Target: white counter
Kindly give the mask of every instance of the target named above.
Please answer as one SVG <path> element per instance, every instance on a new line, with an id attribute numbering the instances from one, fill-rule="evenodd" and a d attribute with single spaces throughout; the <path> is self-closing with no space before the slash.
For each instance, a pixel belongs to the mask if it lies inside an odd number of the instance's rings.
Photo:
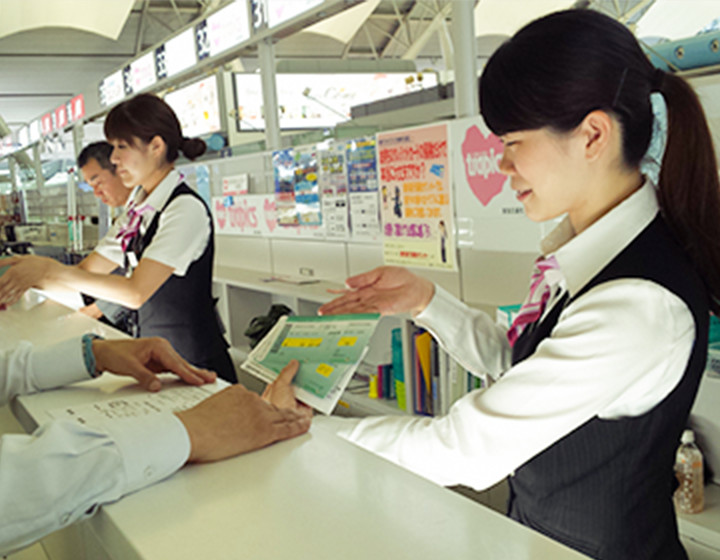
<path id="1" fill-rule="evenodd" d="M 85 538 L 92 537 L 95 543 L 82 545 L 91 558 L 162 560 L 250 558 L 254 560 L 403 558 L 504 559 L 551 558 L 555 560 L 581 559 L 585 557 L 460 495 L 436 485 L 336 437 L 323 418 L 316 418 L 309 434 L 244 456 L 213 464 L 188 466 L 167 480 L 103 508 L 84 525 Z M 22 338 L 45 343 L 93 330 L 114 336 L 108 328 L 48 301 L 28 310 L 14 309 L 0 314 L 0 347 L 10 347 Z M 11 408 L 25 428 L 30 430 L 47 419 L 47 411 L 58 407 L 96 401 L 138 390 L 127 386 L 127 380 L 105 374 L 102 378 L 63 389 L 17 398 Z"/>

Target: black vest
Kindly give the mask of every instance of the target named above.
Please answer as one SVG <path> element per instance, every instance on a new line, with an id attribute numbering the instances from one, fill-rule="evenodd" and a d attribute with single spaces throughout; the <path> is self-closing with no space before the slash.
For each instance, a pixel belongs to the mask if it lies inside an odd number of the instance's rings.
<path id="1" fill-rule="evenodd" d="M 704 370 L 707 350 L 709 307 L 707 291 L 692 265 L 659 215 L 572 299 L 563 298 L 540 323 L 526 329 L 513 347 L 513 364 L 531 355 L 542 340 L 550 335 L 564 306 L 601 283 L 623 278 L 635 278 L 653 281 L 675 294 L 687 304 L 695 320 L 696 337 L 690 358 L 680 382 L 669 395 L 648 412 L 639 416 L 608 420 L 593 418 L 524 464 L 510 478 L 509 516 L 591 557 L 610 560 L 674 560 L 687 558 L 678 538 L 672 495 L 675 484 L 673 469 L 675 454 Z"/>
<path id="2" fill-rule="evenodd" d="M 183 277 L 173 275 L 134 313 L 135 337 L 159 336 L 167 339 L 184 358 L 194 365 L 216 370 L 219 375 L 232 382 L 236 382 L 234 370 L 225 372 L 228 361 L 227 344 L 223 336 L 212 295 L 212 279 L 214 252 L 214 232 L 211 220 L 211 234 L 202 256 L 191 264 Z M 128 249 L 135 253 L 138 262 L 156 234 L 161 214 L 177 196 L 193 196 L 202 202 L 209 218 L 211 214 L 202 198 L 185 184 L 181 183 L 173 191 L 162 209 L 156 213 L 144 235 L 133 238 Z"/>

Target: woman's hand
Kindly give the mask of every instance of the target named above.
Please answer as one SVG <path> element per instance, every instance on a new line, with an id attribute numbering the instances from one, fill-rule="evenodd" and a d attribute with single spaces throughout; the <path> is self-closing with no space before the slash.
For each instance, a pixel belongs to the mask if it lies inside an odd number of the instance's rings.
<path id="1" fill-rule="evenodd" d="M 346 285 L 349 290 L 334 292 L 345 294 L 320 307 L 319 315 L 329 315 L 349 313 L 380 313 L 384 315 L 389 315 L 407 312 L 414 314 L 420 313 L 428 305 L 435 293 L 435 288 L 433 283 L 412 273 L 406 269 L 399 267 L 383 266 L 362 274 L 346 279 Z"/>
<path id="2" fill-rule="evenodd" d="M 0 277 L 0 304 L 9 305 L 15 304 L 30 287 L 43 287 L 43 282 L 48 279 L 56 268 L 64 266 L 58 262 L 49 258 L 32 255 L 11 257 L 2 260 L 2 265 L 11 267 Z"/>

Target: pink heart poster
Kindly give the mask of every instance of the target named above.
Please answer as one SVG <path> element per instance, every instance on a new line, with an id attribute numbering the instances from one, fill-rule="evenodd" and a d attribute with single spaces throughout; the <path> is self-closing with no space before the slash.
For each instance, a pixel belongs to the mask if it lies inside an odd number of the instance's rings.
<path id="1" fill-rule="evenodd" d="M 484 207 L 500 194 L 507 177 L 499 170 L 499 164 L 502 158 L 503 146 L 499 138 L 491 133 L 485 134 L 474 124 L 466 129 L 464 140 L 461 147 L 465 177 L 471 190 Z"/>

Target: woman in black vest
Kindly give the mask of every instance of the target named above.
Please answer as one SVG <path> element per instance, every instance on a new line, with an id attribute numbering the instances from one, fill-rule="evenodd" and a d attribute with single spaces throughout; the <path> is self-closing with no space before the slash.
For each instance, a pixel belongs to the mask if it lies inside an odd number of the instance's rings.
<path id="1" fill-rule="evenodd" d="M 592 557 L 610 560 L 677 559 L 687 558 L 678 538 L 672 499 L 674 454 L 691 407 L 706 360 L 709 311 L 720 310 L 720 190 L 712 140 L 697 96 L 682 78 L 654 68 L 627 27 L 592 10 L 573 10 L 551 14 L 524 27 L 490 58 L 480 80 L 481 115 L 506 146 L 500 166 L 532 221 L 566 217 L 544 240 L 528 298 L 508 331 L 482 312 L 469 308 L 432 283 L 400 268 L 385 267 L 348 279 L 349 291 L 320 309 L 322 314 L 377 311 L 387 314 L 410 311 L 467 370 L 497 379 L 487 390 L 473 392 L 456 402 L 444 418 L 369 418 L 343 431 L 348 438 L 442 484 L 465 484 L 481 490 L 507 477 L 510 488 L 509 513 L 513 518 Z"/>
<path id="2" fill-rule="evenodd" d="M 98 298 L 117 303 L 133 310 L 132 327 L 135 337 L 160 336 L 167 339 L 182 356 L 194 365 L 216 371 L 219 376 L 231 382 L 236 382 L 236 373 L 227 351 L 227 344 L 222 334 L 211 291 L 213 266 L 213 226 L 209 209 L 197 193 L 188 187 L 174 167 L 180 151 L 191 160 L 205 152 L 203 140 L 183 138 L 179 121 L 170 106 L 157 96 L 141 93 L 110 110 L 104 124 L 104 131 L 113 148 L 110 160 L 116 167 L 116 173 L 128 188 L 134 188 L 126 214 L 116 224 L 115 243 L 104 243 L 98 247 L 98 261 L 104 261 L 106 271 L 93 273 L 37 257 L 19 260 L 13 267 L 23 286 L 61 284 Z M 109 275 L 119 265 L 131 271 L 126 277 Z"/>

